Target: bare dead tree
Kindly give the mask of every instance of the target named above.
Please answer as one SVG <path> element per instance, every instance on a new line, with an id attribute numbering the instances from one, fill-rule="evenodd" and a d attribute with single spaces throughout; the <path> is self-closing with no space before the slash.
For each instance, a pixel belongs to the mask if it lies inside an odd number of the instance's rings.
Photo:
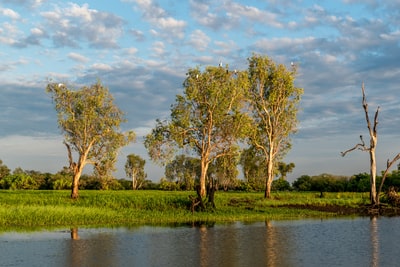
<path id="1" fill-rule="evenodd" d="M 357 149 L 364 151 L 368 151 L 370 158 L 370 199 L 372 207 L 380 203 L 378 197 L 376 190 L 376 154 L 375 156 L 377 141 L 377 129 L 378 121 L 379 105 L 375 113 L 373 127 L 372 127 L 368 112 L 368 104 L 366 100 L 365 90 L 363 82 L 362 87 L 362 96 L 363 94 L 362 104 L 365 114 L 367 125 L 369 131 L 370 139 L 370 143 L 369 147 L 365 145 L 362 135 L 360 135 L 361 143 L 357 144 L 354 147 L 340 153 L 344 157 L 347 153 Z"/>

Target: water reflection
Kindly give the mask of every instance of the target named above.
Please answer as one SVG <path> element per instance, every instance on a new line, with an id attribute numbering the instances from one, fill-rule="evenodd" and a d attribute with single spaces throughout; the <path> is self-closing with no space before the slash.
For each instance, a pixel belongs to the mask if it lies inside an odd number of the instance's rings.
<path id="1" fill-rule="evenodd" d="M 119 241 L 115 240 L 116 236 L 111 233 L 107 232 L 102 232 L 91 235 L 90 238 L 80 238 L 78 235 L 78 228 L 71 228 L 71 241 L 67 243 L 67 247 L 65 251 L 65 266 L 118 266 L 118 260 L 115 244 Z"/>
<path id="2" fill-rule="evenodd" d="M 371 262 L 370 266 L 373 267 L 378 267 L 379 265 L 379 244 L 378 225 L 378 218 L 377 216 L 373 216 L 370 220 L 370 226 L 371 246 L 372 249 L 371 254 Z"/>
<path id="3" fill-rule="evenodd" d="M 74 240 L 79 240 L 78 229 L 79 228 L 71 228 L 71 239 Z"/>
<path id="4" fill-rule="evenodd" d="M 98 229 L 73 228 L 68 231 L 47 231 L 27 234 L 7 233 L 0 234 L 0 266 L 188 266 L 192 267 L 201 266 L 340 266 L 396 266 L 400 260 L 400 253 L 398 253 L 398 241 L 400 237 L 400 217 L 392 218 L 366 218 L 327 220 L 280 221 L 269 221 L 246 224 L 242 223 L 206 225 L 202 224 L 179 227 L 155 227 L 145 226 L 133 228 Z"/>

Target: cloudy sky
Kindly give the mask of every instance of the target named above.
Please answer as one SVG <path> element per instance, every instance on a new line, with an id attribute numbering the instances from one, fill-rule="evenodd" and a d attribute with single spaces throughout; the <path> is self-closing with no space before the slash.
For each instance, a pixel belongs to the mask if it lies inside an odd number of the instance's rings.
<path id="1" fill-rule="evenodd" d="M 294 179 L 304 174 L 313 175 L 324 173 L 348 175 L 369 171 L 368 153 L 356 151 L 342 158 L 339 153 L 357 144 L 361 133 L 368 144 L 368 134 L 361 102 L 361 83 L 365 83 L 371 118 L 380 105 L 378 133 L 378 169 L 383 170 L 386 160 L 400 152 L 400 46 L 400 1 L 356 0 L 327 1 L 229 0 L 220 1 L 204 0 L 116 0 L 112 1 L 0 0 L 0 158 L 10 169 L 19 168 L 55 173 L 67 164 L 67 156 L 51 99 L 44 91 L 48 81 L 62 82 L 72 85 L 92 84 L 99 79 L 109 88 L 119 106 L 126 114 L 128 120 L 123 130 L 133 129 L 139 137 L 138 141 L 121 151 L 116 177 L 124 177 L 123 165 L 129 153 L 139 154 L 148 161 L 146 170 L 151 180 L 158 181 L 163 174 L 162 170 L 150 163 L 141 139 L 155 124 L 155 118 L 166 118 L 177 94 L 181 93 L 186 70 L 191 67 L 224 64 L 228 64 L 230 69 L 245 69 L 247 59 L 253 52 L 270 56 L 275 62 L 290 66 L 290 62 L 296 62 L 299 70 L 296 85 L 304 89 L 299 116 L 299 131 L 293 138 L 293 148 L 284 161 L 295 163 L 296 167 L 289 179 Z"/>

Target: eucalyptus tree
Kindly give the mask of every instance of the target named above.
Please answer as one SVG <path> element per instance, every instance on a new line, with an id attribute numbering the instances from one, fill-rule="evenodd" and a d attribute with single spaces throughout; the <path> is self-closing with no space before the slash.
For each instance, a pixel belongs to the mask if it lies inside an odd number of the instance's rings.
<path id="1" fill-rule="evenodd" d="M 208 169 L 211 162 L 218 158 L 232 153 L 231 146 L 236 143 L 239 138 L 244 137 L 246 116 L 242 111 L 247 83 L 247 72 L 231 71 L 226 67 L 216 67 L 210 66 L 202 70 L 196 68 L 188 70 L 186 79 L 183 84 L 184 90 L 183 95 L 176 95 L 176 103 L 172 105 L 171 110 L 170 120 L 164 121 L 158 120 L 155 128 L 146 136 L 145 145 L 152 159 L 161 162 L 172 156 L 176 149 L 184 148 L 198 156 L 200 160 L 201 172 L 199 179 L 199 187 L 198 194 L 200 198 L 206 197 L 206 186 Z"/>
<path id="2" fill-rule="evenodd" d="M 283 64 L 277 64 L 266 56 L 254 55 L 248 59 L 249 67 L 248 72 L 250 85 L 249 104 L 254 126 L 252 131 L 249 136 L 249 141 L 251 145 L 262 152 L 267 172 L 265 194 L 265 198 L 270 198 L 271 186 L 275 173 L 276 162 L 282 159 L 291 146 L 291 141 L 290 136 L 296 132 L 298 107 L 303 90 L 295 86 L 294 83 L 296 72 L 296 66 L 288 70 Z"/>
<path id="3" fill-rule="evenodd" d="M 267 172 L 264 158 L 260 150 L 255 149 L 254 147 L 250 146 L 250 147 L 243 149 L 241 153 L 239 163 L 241 166 L 244 177 L 247 183 L 252 189 L 259 190 L 265 189 L 265 179 Z"/>
<path id="4" fill-rule="evenodd" d="M 214 180 L 218 187 L 222 187 L 226 192 L 230 188 L 235 187 L 238 183 L 238 177 L 239 171 L 237 167 L 239 163 L 240 156 L 239 151 L 239 146 L 231 146 L 232 153 L 222 157 L 220 157 L 213 161 L 210 167 L 211 171 L 210 175 Z"/>
<path id="5" fill-rule="evenodd" d="M 102 165 L 107 164 L 108 168 L 112 168 L 119 149 L 134 140 L 135 136 L 134 132 L 130 131 L 126 132 L 121 132 L 120 127 L 121 123 L 125 121 L 123 113 L 115 104 L 112 96 L 108 89 L 99 82 L 89 86 L 84 86 L 77 90 L 69 89 L 66 85 L 59 83 L 48 83 L 46 91 L 51 94 L 58 116 L 58 121 L 59 127 L 64 135 L 64 143 L 67 149 L 70 168 L 73 174 L 72 179 L 71 198 L 75 199 L 79 197 L 78 188 L 81 175 L 86 164 L 93 164 L 100 170 Z M 75 155 L 78 160 L 73 160 Z"/>
<path id="6" fill-rule="evenodd" d="M 174 159 L 165 166 L 165 177 L 168 181 L 173 182 L 177 182 L 181 188 L 185 188 L 187 190 L 193 190 L 194 188 L 195 180 L 198 180 L 200 176 L 200 160 L 197 158 L 188 156 L 184 154 L 179 154 L 181 155 L 176 155 Z"/>
<path id="7" fill-rule="evenodd" d="M 144 169 L 146 161 L 141 157 L 138 155 L 134 154 L 130 154 L 127 156 L 127 160 L 125 164 L 125 170 L 126 174 L 132 181 L 132 189 L 135 190 L 141 187 L 141 186 L 144 182 L 147 176 L 147 175 Z"/>

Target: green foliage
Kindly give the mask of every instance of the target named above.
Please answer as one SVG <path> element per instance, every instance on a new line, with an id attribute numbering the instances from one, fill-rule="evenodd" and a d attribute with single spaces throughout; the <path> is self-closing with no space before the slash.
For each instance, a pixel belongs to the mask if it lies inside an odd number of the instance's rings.
<path id="1" fill-rule="evenodd" d="M 147 175 L 144 170 L 145 165 L 146 161 L 139 156 L 140 155 L 131 154 L 127 156 L 127 160 L 125 164 L 125 172 L 128 178 L 132 179 L 132 189 L 135 190 L 140 188 L 145 180 L 147 176 Z"/>
<path id="2" fill-rule="evenodd" d="M 363 175 L 354 176 L 350 178 L 343 176 L 337 176 L 329 174 L 321 174 L 319 175 L 311 177 L 307 175 L 304 175 L 294 181 L 292 185 L 294 190 L 299 191 L 316 191 L 321 193 L 324 192 L 343 192 L 347 191 L 354 192 L 364 192 L 366 191 L 356 190 L 354 189 L 366 188 L 370 188 L 367 186 L 363 185 L 364 179 L 358 179 L 363 176 Z M 356 179 L 355 177 L 360 177 Z"/>
<path id="3" fill-rule="evenodd" d="M 182 154 L 176 156 L 173 161 L 169 162 L 165 167 L 165 177 L 169 182 L 173 182 L 177 183 L 179 188 L 182 188 L 186 190 L 194 190 L 195 180 L 199 180 L 200 175 L 201 171 L 201 166 L 199 158 L 190 157 Z"/>
<path id="4" fill-rule="evenodd" d="M 19 173 L 15 174 L 12 174 L 7 176 L 0 180 L 0 188 L 5 189 L 17 190 L 20 189 L 30 189 L 30 190 L 39 188 L 39 184 L 30 176 L 24 173 Z"/>
<path id="5" fill-rule="evenodd" d="M 284 207 L 286 205 L 294 206 L 299 205 L 321 207 L 332 205 L 347 207 L 356 207 L 368 202 L 368 197 L 366 193 L 326 193 L 325 198 L 319 198 L 313 193 L 300 193 L 284 192 L 274 193 L 272 199 L 264 200 L 262 193 L 245 193 L 221 192 L 215 200 L 218 208 L 212 212 L 201 212 L 193 214 L 188 208 L 190 204 L 189 196 L 194 192 L 173 192 L 148 190 L 126 191 L 90 191 L 82 190 L 80 199 L 74 200 L 68 199 L 68 191 L 10 191 L 0 190 L 0 231 L 7 229 L 12 230 L 35 227 L 49 228 L 54 227 L 123 226 L 127 226 L 139 224 L 151 224 L 186 223 L 191 225 L 198 222 L 218 222 L 223 223 L 239 221 L 258 221 L 282 219 L 321 218 L 339 216 L 336 213 Z"/>
<path id="6" fill-rule="evenodd" d="M 156 126 L 150 134 L 146 136 L 145 145 L 151 158 L 158 161 L 162 160 L 169 161 L 176 148 L 184 148 L 199 156 L 201 162 L 200 193 L 204 198 L 206 180 L 209 164 L 219 157 L 232 153 L 231 147 L 236 144 L 237 140 L 245 137 L 246 116 L 242 112 L 247 81 L 247 74 L 243 72 L 231 72 L 228 68 L 209 66 L 202 71 L 198 68 L 188 70 L 187 77 L 183 83 L 184 89 L 183 95 L 177 95 L 176 100 L 171 109 L 170 121 L 162 122 L 158 120 Z"/>
<path id="7" fill-rule="evenodd" d="M 272 183 L 271 190 L 274 191 L 289 191 L 291 190 L 291 186 L 289 182 L 281 178 L 280 179 L 274 180 Z"/>
<path id="8" fill-rule="evenodd" d="M 209 177 L 214 180 L 218 187 L 223 189 L 225 192 L 229 189 L 234 189 L 238 184 L 238 176 L 239 172 L 237 168 L 240 159 L 238 151 L 239 151 L 239 146 L 232 146 L 231 148 L 232 152 L 227 154 L 227 155 L 216 158 L 212 163 L 209 168 Z"/>
<path id="9" fill-rule="evenodd" d="M 0 160 L 0 180 L 10 174 L 10 169 L 4 164 L 2 160 Z"/>
<path id="10" fill-rule="evenodd" d="M 362 173 L 354 175 L 349 179 L 348 184 L 347 188 L 349 190 L 347 191 L 358 192 L 369 192 L 370 188 L 370 174 L 365 173 Z M 390 184 L 390 182 L 386 183 L 389 184 Z"/>
<path id="11" fill-rule="evenodd" d="M 248 59 L 249 65 L 248 72 L 250 85 L 249 98 L 250 111 L 254 126 L 249 134 L 249 143 L 256 149 L 260 150 L 262 155 L 265 160 L 265 166 L 267 170 L 265 196 L 269 198 L 272 183 L 275 173 L 276 161 L 282 159 L 291 146 L 290 136 L 296 132 L 298 107 L 303 90 L 294 86 L 294 80 L 296 72 L 295 68 L 289 70 L 282 64 L 278 65 L 266 56 L 254 55 Z"/>
<path id="12" fill-rule="evenodd" d="M 292 163 L 287 164 L 283 162 L 278 162 L 277 165 L 277 170 L 280 175 L 280 177 L 281 179 L 286 180 L 286 178 L 287 174 L 292 172 L 295 167 L 295 165 L 296 164 Z"/>
<path id="13" fill-rule="evenodd" d="M 72 184 L 72 180 L 73 179 L 62 176 L 60 176 L 54 180 L 52 184 L 52 189 L 57 190 L 63 190 L 71 188 Z"/>
<path id="14" fill-rule="evenodd" d="M 122 111 L 114 104 L 112 96 L 106 87 L 99 82 L 89 86 L 84 86 L 77 90 L 70 90 L 63 84 L 51 83 L 47 85 L 46 91 L 51 94 L 58 116 L 58 124 L 64 135 L 64 143 L 67 147 L 70 167 L 73 172 L 73 186 L 71 197 L 75 198 L 78 197 L 78 187 L 80 176 L 85 165 L 89 163 L 94 164 L 96 177 L 109 178 L 113 170 L 119 148 L 134 140 L 135 136 L 134 132 L 120 133 L 120 124 L 125 121 Z M 72 150 L 78 154 L 78 159 L 74 161 Z"/>
<path id="15" fill-rule="evenodd" d="M 295 190 L 300 191 L 311 191 L 312 187 L 311 181 L 311 177 L 307 175 L 304 175 L 294 181 L 292 185 Z"/>
<path id="16" fill-rule="evenodd" d="M 160 179 L 159 188 L 161 190 L 170 191 L 174 191 L 181 190 L 181 184 L 180 184 L 177 182 L 170 181 L 163 177 L 163 178 Z"/>
<path id="17" fill-rule="evenodd" d="M 260 151 L 251 146 L 251 147 L 244 149 L 241 154 L 239 163 L 242 167 L 242 172 L 244 175 L 245 180 L 250 188 L 257 191 L 261 190 L 265 190 L 265 179 L 267 176 L 267 169 L 265 164 L 265 160 Z"/>

